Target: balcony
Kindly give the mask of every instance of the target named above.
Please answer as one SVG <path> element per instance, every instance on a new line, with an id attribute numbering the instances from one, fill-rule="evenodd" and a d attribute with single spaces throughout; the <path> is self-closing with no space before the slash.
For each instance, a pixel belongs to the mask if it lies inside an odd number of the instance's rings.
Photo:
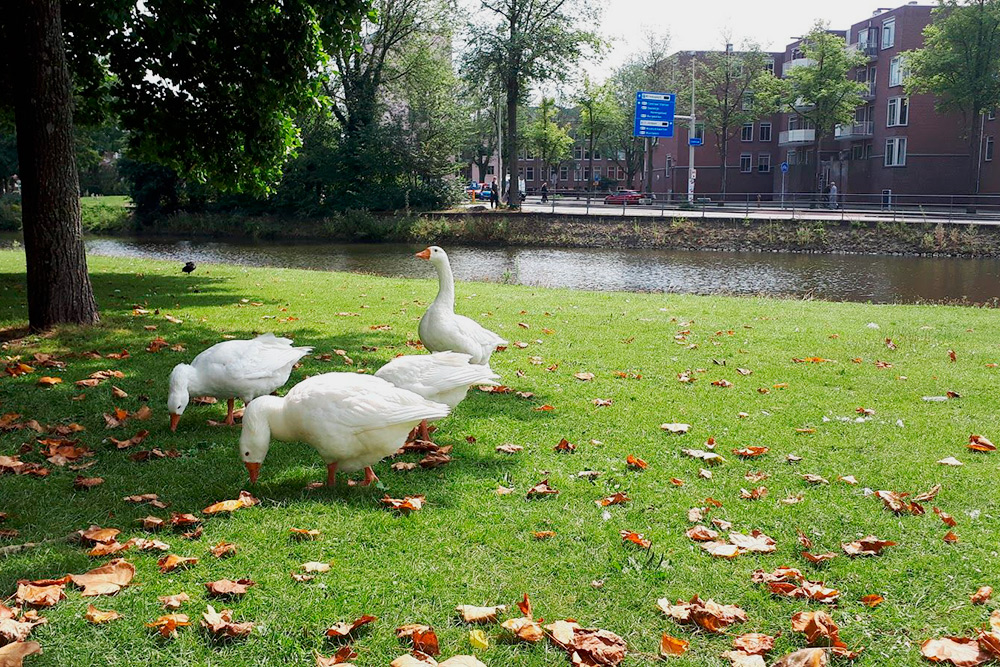
<path id="1" fill-rule="evenodd" d="M 799 112 L 805 112 L 813 110 L 815 107 L 814 103 L 805 101 L 802 97 L 798 97 L 792 105 L 793 109 Z"/>
<path id="2" fill-rule="evenodd" d="M 803 66 L 807 66 L 815 64 L 815 60 L 802 57 L 804 58 L 797 58 L 784 62 L 782 66 L 782 77 L 787 76 L 790 71 L 796 67 Z"/>
<path id="3" fill-rule="evenodd" d="M 860 95 L 865 101 L 871 101 L 875 99 L 876 95 L 876 81 L 866 82 L 863 81 L 859 83 L 865 83 L 866 89 L 861 92 Z"/>
<path id="4" fill-rule="evenodd" d="M 870 121 L 858 122 L 850 124 L 836 125 L 834 135 L 836 140 L 841 141 L 853 141 L 873 137 L 874 123 Z"/>
<path id="5" fill-rule="evenodd" d="M 780 132 L 778 142 L 779 146 L 801 146 L 812 145 L 815 140 L 815 129 L 794 129 Z"/>

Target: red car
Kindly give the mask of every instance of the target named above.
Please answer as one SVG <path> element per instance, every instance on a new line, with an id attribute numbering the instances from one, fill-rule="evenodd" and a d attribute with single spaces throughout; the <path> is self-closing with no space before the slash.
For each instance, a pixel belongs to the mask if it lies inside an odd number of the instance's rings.
<path id="1" fill-rule="evenodd" d="M 621 190 L 604 198 L 604 204 L 621 205 L 636 205 L 650 202 L 650 197 L 633 190 Z"/>

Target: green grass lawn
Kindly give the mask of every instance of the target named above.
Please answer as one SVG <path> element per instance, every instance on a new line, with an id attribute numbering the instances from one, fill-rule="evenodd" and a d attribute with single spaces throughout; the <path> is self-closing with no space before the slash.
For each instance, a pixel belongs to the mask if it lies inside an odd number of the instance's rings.
<path id="1" fill-rule="evenodd" d="M 114 597 L 82 598 L 77 590 L 43 614 L 50 621 L 31 633 L 46 653 L 27 659 L 29 665 L 312 665 L 314 651 L 332 654 L 338 646 L 322 636 L 329 625 L 373 613 L 379 619 L 353 641 L 359 666 L 383 666 L 405 651 L 393 630 L 404 623 L 426 623 L 436 628 L 444 656 L 474 652 L 487 665 L 536 667 L 569 664 L 565 654 L 548 644 L 510 643 L 498 626 L 486 627 L 490 648 L 475 651 L 454 606 L 512 604 L 526 592 L 545 621 L 568 617 L 621 634 L 631 647 L 625 665 L 653 664 L 663 631 L 692 643 L 677 665 L 721 665 L 734 636 L 746 632 L 780 633 L 772 658 L 806 645 L 789 624 L 794 611 L 823 609 L 833 616 L 848 647 L 866 647 L 855 665 L 919 665 L 919 645 L 929 637 L 966 634 L 985 622 L 994 605 L 972 606 L 968 597 L 981 585 L 1000 587 L 998 454 L 975 454 L 964 447 L 973 432 L 998 441 L 999 358 L 996 311 L 924 306 L 880 306 L 762 299 L 604 293 L 459 283 L 457 308 L 510 340 L 528 343 L 494 355 L 492 364 L 506 384 L 533 397 L 475 392 L 438 426 L 437 443 L 454 446 L 454 462 L 437 469 L 394 472 L 386 461 L 375 467 L 390 496 L 426 495 L 425 509 L 403 518 L 380 506 L 381 489 L 305 489 L 326 474 L 317 452 L 301 444 L 275 443 L 252 490 L 236 449 L 239 430 L 206 426 L 224 415 L 224 404 L 189 407 L 174 435 L 168 431 L 165 403 L 169 370 L 226 335 L 242 337 L 273 330 L 326 354 L 342 348 L 354 361 L 353 368 L 308 357 L 287 386 L 313 373 L 377 368 L 416 340 L 418 319 L 437 291 L 436 279 L 400 280 L 347 274 L 202 265 L 189 277 L 175 264 L 91 257 L 90 266 L 103 320 L 96 329 L 67 329 L 4 346 L 4 355 L 58 354 L 68 367 L 0 379 L 0 410 L 47 424 L 82 423 L 81 442 L 97 451 L 96 465 L 81 473 L 106 480 L 88 492 L 73 490 L 74 471 L 52 465 L 49 477 L 0 476 L 0 510 L 11 515 L 0 527 L 21 531 L 15 542 L 51 539 L 92 524 L 123 529 L 122 539 L 144 535 L 135 520 L 153 513 L 194 512 L 249 488 L 263 502 L 229 516 L 205 517 L 203 538 L 192 542 L 167 529 L 156 535 L 177 554 L 202 559 L 190 569 L 161 575 L 153 552 L 124 552 L 137 571 L 133 584 Z M 163 613 L 156 596 L 187 592 L 193 600 L 180 610 L 198 621 L 207 601 L 203 583 L 225 577 L 257 582 L 243 599 L 215 605 L 257 625 L 249 639 L 219 644 L 194 626 L 165 641 L 143 626 Z M 777 541 L 777 553 L 715 560 L 685 536 L 688 508 L 703 506 L 708 496 L 724 504 L 707 515 L 732 521 L 735 532 L 763 531 Z M 81 573 L 102 563 L 77 545 L 54 544 L 0 559 L 0 598 L 14 594 L 17 580 Z M 686 599 L 696 594 L 745 609 L 750 620 L 715 636 L 677 625 L 656 610 L 657 598 Z M 793 566 L 841 591 L 837 606 L 776 597 L 749 579 L 754 569 Z M 0 256 L 0 326 L 21 326 L 26 315 L 22 256 L 4 251 Z M 943 485 L 924 516 L 895 515 L 864 488 L 917 492 Z M 870 534 L 899 543 L 876 558 L 848 559 L 839 544 Z M 726 460 L 708 480 L 681 448 L 703 448 L 710 436 Z M 121 370 L 127 399 L 113 399 L 110 381 L 82 391 L 73 382 L 105 368 Z M 153 419 L 107 430 L 102 414 L 117 406 L 134 412 L 148 399 Z M 841 555 L 820 567 L 801 558 L 796 527 L 815 541 L 814 552 L 835 551 Z M 289 577 L 306 561 L 332 561 L 333 570 L 303 584 Z M 23 430 L 0 433 L 0 455 L 12 455 L 36 434 Z M 124 617 L 107 625 L 91 626 L 82 617 L 89 601 Z M 135 463 L 127 454 L 152 447 L 179 450 L 181 457 Z M 156 493 L 171 506 L 165 511 L 123 502 L 124 495 Z M 106 438 L 129 438 L 141 427 L 151 431 L 141 446 L 120 452 Z M 954 516 L 959 542 L 948 545 L 933 505 Z M 649 553 L 621 542 L 619 530 L 640 531 L 653 542 Z M 546 477 L 560 494 L 528 501 L 524 492 Z M 217 561 L 207 550 L 222 539 L 239 545 L 235 557 Z M 767 445 L 769 453 L 745 462 L 731 451 L 747 445 Z M 594 501 L 618 491 L 628 492 L 631 503 L 601 509 Z M 321 530 L 316 542 L 292 542 L 291 527 Z M 125 347 L 132 355 L 123 360 L 81 358 L 80 352 L 118 353 Z M 770 491 L 763 500 L 740 500 L 740 490 L 763 485 Z M 690 433 L 672 436 L 658 428 L 664 422 L 688 422 Z M 187 350 L 145 351 L 156 335 Z M 630 453 L 649 462 L 643 473 L 625 467 Z M 859 601 L 866 594 L 882 594 L 886 601 L 872 610 Z M 35 385 L 41 374 L 65 378 L 53 389 Z M 572 455 L 553 451 L 562 437 L 578 445 Z M 831 484 L 813 486 L 801 479 L 805 472 L 824 476 Z M 942 403 L 921 400 L 951 390 L 962 396 Z M 525 446 L 518 455 L 495 452 L 505 442 Z M 750 469 L 771 475 L 759 483 L 743 478 Z M 964 467 L 938 465 L 948 455 L 962 460 Z M 576 476 L 585 469 L 603 472 L 593 481 Z M 684 384 L 676 376 L 687 369 L 698 381 Z M 555 538 L 537 541 L 534 531 L 555 531 Z M 836 481 L 840 475 L 857 477 L 857 487 Z M 804 500 L 790 505 L 779 501 L 800 492 Z M 793 363 L 811 355 L 834 362 Z M 859 423 L 859 406 L 876 411 Z M 609 407 L 595 407 L 594 398 L 613 399 Z M 594 373 L 592 382 L 575 379 L 577 372 Z M 137 306 L 160 314 L 132 315 Z M 500 484 L 517 491 L 497 496 Z"/>

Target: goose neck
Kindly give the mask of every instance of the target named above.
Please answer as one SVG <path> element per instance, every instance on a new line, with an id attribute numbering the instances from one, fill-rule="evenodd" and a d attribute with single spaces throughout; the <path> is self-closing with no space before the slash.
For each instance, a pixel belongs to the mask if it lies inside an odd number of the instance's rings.
<path id="1" fill-rule="evenodd" d="M 439 278 L 439 291 L 434 303 L 448 308 L 454 311 L 455 299 L 454 278 L 449 262 L 444 261 L 435 263 L 435 268 Z"/>

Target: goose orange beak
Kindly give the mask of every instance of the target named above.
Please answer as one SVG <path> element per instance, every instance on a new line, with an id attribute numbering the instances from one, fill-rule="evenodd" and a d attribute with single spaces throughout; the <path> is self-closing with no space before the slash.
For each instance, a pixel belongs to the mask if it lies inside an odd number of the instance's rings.
<path id="1" fill-rule="evenodd" d="M 244 462 L 249 474 L 251 483 L 255 484 L 258 478 L 261 465 L 261 463 Z"/>
<path id="2" fill-rule="evenodd" d="M 170 428 L 171 432 L 175 432 L 179 423 L 180 415 L 171 413 L 170 416 Z"/>
<path id="3" fill-rule="evenodd" d="M 425 260 L 429 260 L 431 253 L 430 248 L 425 248 L 424 250 L 415 254 L 415 256 L 421 259 Z"/>

